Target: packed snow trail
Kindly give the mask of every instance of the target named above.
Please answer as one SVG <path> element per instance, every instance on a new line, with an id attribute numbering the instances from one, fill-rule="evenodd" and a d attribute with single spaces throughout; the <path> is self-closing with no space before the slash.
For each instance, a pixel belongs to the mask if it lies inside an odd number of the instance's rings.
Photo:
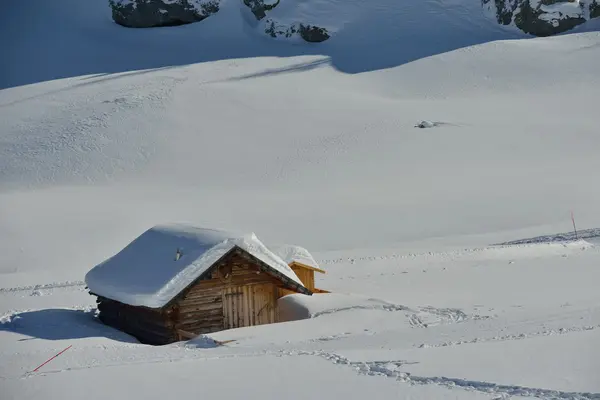
<path id="1" fill-rule="evenodd" d="M 49 290 L 65 288 L 76 287 L 84 287 L 86 282 L 80 281 L 74 281 L 72 282 L 60 282 L 40 284 L 23 286 L 15 287 L 10 287 L 0 288 L 0 294 L 14 293 L 21 292 L 29 292 L 39 290 Z"/>

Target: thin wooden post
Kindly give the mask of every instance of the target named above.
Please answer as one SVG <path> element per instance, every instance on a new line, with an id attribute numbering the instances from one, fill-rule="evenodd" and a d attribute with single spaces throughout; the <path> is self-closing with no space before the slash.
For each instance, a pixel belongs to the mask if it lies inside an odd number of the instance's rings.
<path id="1" fill-rule="evenodd" d="M 573 211 L 571 211 L 571 217 L 574 229 L 576 240 L 578 240 L 578 235 L 575 222 L 574 217 Z"/>

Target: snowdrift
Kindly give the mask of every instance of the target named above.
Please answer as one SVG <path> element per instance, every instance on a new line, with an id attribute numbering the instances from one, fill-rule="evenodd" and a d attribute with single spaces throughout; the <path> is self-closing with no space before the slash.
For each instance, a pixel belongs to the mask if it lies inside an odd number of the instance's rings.
<path id="1" fill-rule="evenodd" d="M 373 310 L 396 311 L 410 311 L 410 308 L 390 303 L 380 300 L 358 295 L 334 293 L 324 293 L 311 296 L 292 294 L 283 297 L 278 300 L 279 316 L 281 322 L 313 318 L 323 315 L 352 310 Z"/>

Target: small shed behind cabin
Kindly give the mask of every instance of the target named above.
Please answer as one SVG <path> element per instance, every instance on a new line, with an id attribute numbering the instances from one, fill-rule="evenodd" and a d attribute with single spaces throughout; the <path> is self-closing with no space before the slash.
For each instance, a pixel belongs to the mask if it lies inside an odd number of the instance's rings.
<path id="1" fill-rule="evenodd" d="M 315 282 L 315 272 L 325 274 L 326 272 L 319 265 L 307 249 L 295 245 L 284 244 L 280 245 L 269 245 L 269 249 L 271 250 L 288 264 L 302 282 L 305 287 L 315 293 L 329 293 L 329 291 L 317 288 Z M 285 289 L 280 289 L 278 297 L 282 297 L 296 292 Z"/>
<path id="2" fill-rule="evenodd" d="M 118 253 L 89 271 L 85 278 L 90 294 L 97 296 L 97 300 L 100 321 L 132 335 L 143 343 L 161 345 L 193 337 L 197 335 L 232 328 L 277 322 L 277 299 L 281 290 L 309 295 L 313 294 L 287 263 L 269 249 L 253 234 L 237 234 L 180 224 L 156 226 L 146 231 Z"/>

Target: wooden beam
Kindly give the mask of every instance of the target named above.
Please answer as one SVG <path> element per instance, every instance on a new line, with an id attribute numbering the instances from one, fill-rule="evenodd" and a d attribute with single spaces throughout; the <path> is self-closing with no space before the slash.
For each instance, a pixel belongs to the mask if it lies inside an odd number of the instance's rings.
<path id="1" fill-rule="evenodd" d="M 198 336 L 197 334 L 191 332 L 185 331 L 181 329 L 177 329 L 177 332 L 181 338 L 190 339 L 192 339 Z"/>
<path id="2" fill-rule="evenodd" d="M 310 270 L 318 272 L 324 274 L 326 274 L 326 271 L 319 268 L 307 265 L 296 261 L 292 261 L 289 265 L 291 267 L 296 267 Z"/>

